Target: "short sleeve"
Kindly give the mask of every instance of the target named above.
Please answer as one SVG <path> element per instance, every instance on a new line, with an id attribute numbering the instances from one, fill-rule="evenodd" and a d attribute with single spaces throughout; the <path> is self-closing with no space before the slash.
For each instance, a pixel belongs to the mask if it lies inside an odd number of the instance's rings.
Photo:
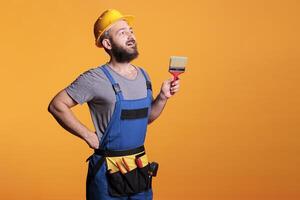
<path id="1" fill-rule="evenodd" d="M 91 100 L 94 98 L 95 94 L 93 86 L 94 84 L 92 73 L 90 70 L 88 70 L 79 75 L 74 81 L 65 88 L 65 90 L 67 93 L 73 100 L 82 105 L 82 104 Z"/>

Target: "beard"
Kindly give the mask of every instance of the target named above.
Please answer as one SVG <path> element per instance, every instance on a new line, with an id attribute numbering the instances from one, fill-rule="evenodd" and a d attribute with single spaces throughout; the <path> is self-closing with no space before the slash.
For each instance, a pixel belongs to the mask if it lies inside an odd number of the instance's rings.
<path id="1" fill-rule="evenodd" d="M 112 56 L 116 59 L 117 62 L 122 63 L 128 63 L 138 57 L 139 54 L 137 49 L 137 45 L 135 41 L 133 40 L 131 40 L 131 42 L 134 42 L 134 46 L 130 47 L 130 48 L 134 49 L 131 52 L 121 46 L 120 46 L 117 44 L 112 40 L 111 41 L 111 45 L 112 47 L 111 52 Z M 129 41 L 127 41 L 126 44 L 126 46 Z"/>

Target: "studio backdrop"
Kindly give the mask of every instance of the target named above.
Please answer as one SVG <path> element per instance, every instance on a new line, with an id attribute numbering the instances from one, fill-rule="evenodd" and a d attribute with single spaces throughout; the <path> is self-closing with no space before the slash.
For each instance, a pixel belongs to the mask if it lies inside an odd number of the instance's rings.
<path id="1" fill-rule="evenodd" d="M 104 51 L 94 45 L 93 24 L 102 12 L 109 8 L 114 8 L 125 14 L 131 14 L 135 16 L 133 27 L 137 40 L 140 56 L 133 63 L 146 69 L 152 81 L 154 96 L 158 94 L 162 81 L 172 76 L 168 72 L 169 56 L 188 56 L 186 71 L 181 77 L 180 91 L 168 103 L 160 118 L 148 127 L 146 142 L 147 153 L 151 161 L 157 161 L 160 165 L 157 177 L 153 181 L 154 200 L 293 200 L 300 199 L 300 125 L 300 60 L 299 41 L 300 29 L 299 0 L 248 0 L 244 1 L 232 0 L 139 1 L 63 0 L 42 1 L 32 0 L 11 0 L 2 2 L 0 8 L 1 35 L 0 40 L 1 63 L 0 72 L 1 109 L 0 144 L 0 200 L 85 200 L 85 183 L 87 168 L 85 160 L 93 152 L 86 143 L 60 127 L 47 109 L 50 100 L 60 91 L 66 87 L 80 74 L 107 62 L 108 58 Z M 87 104 L 71 108 L 78 119 L 90 129 L 94 130 Z"/>

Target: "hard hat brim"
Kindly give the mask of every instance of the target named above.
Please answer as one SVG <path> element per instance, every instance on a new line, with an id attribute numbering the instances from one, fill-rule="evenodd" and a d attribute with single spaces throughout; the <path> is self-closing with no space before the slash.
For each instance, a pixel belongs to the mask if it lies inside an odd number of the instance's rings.
<path id="1" fill-rule="evenodd" d="M 98 39 L 97 37 L 95 44 L 96 42 L 96 44 L 99 48 L 103 48 L 102 44 L 100 43 L 99 42 L 100 37 L 102 36 L 104 32 L 111 28 L 115 23 L 116 22 L 121 20 L 125 20 L 128 24 L 130 26 L 132 25 L 134 20 L 134 16 L 132 15 L 126 15 L 122 16 L 121 18 L 119 18 L 113 22 L 102 31 L 98 36 Z"/>

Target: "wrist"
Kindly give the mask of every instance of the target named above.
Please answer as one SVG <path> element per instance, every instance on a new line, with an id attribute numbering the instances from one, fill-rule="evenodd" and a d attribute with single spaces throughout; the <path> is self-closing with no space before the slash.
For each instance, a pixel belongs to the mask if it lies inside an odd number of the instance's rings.
<path id="1" fill-rule="evenodd" d="M 167 101 L 168 99 L 168 97 L 161 91 L 158 96 L 159 100 L 163 101 Z"/>

